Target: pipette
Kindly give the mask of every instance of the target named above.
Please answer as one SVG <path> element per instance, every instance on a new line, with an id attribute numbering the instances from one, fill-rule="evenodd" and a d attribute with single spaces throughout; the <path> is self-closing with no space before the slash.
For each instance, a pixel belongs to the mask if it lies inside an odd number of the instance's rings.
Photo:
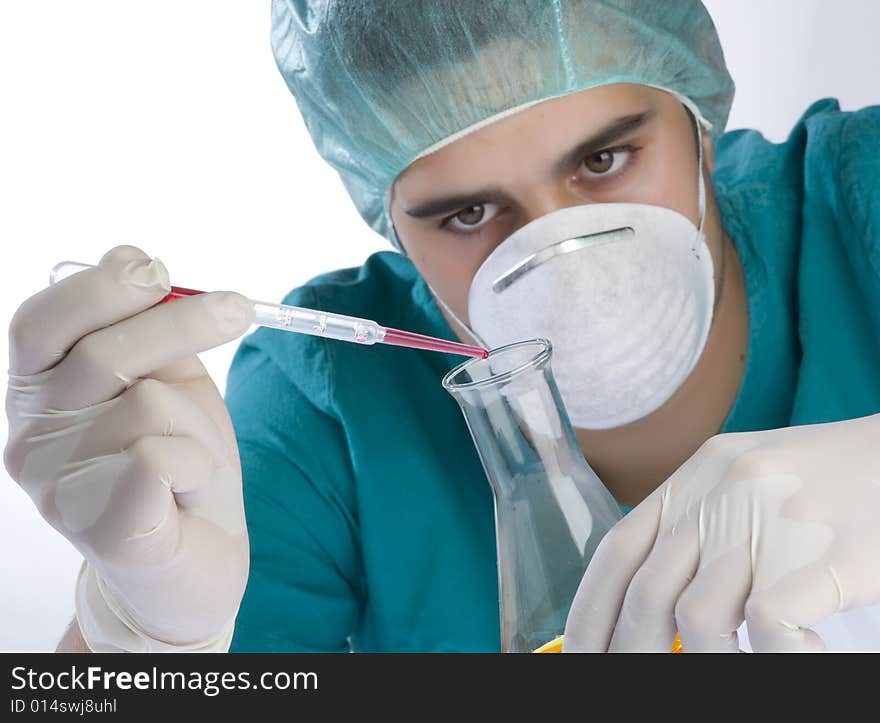
<path id="1" fill-rule="evenodd" d="M 488 351 L 484 348 L 382 326 L 371 320 L 289 305 L 251 300 L 255 311 L 254 323 L 261 326 L 369 345 L 379 343 L 451 353 L 484 358 L 488 358 Z M 73 274 L 94 266 L 89 264 L 70 261 L 65 261 L 55 265 L 50 274 L 51 285 Z M 162 303 L 189 296 L 201 294 L 206 292 L 185 287 L 171 286 L 171 292 L 158 303 Z"/>

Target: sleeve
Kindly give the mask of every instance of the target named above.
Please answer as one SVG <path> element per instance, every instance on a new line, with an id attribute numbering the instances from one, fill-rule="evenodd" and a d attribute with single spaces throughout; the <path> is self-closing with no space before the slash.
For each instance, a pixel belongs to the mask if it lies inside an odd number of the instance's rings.
<path id="1" fill-rule="evenodd" d="M 845 114 L 846 120 L 841 133 L 839 163 L 837 168 L 838 176 L 835 180 L 849 219 L 852 223 L 854 232 L 866 246 L 869 259 L 876 275 L 880 277 L 880 105 L 867 107 L 855 112 Z"/>
<path id="2" fill-rule="evenodd" d="M 231 652 L 349 652 L 349 636 L 358 628 L 364 587 L 359 548 L 353 477 L 343 431 L 336 421 L 319 410 L 259 344 L 259 330 L 242 341 L 230 368 L 225 399 L 234 426 L 241 461 L 245 507 L 250 543 L 250 575 L 236 623 Z M 302 374 L 312 374 L 321 364 L 305 367 Z"/>
<path id="3" fill-rule="evenodd" d="M 841 111 L 835 101 L 807 120 L 809 134 L 804 173 L 804 239 L 809 238 L 815 250 L 829 239 L 835 239 L 846 252 L 850 269 L 855 278 L 855 287 L 864 298 L 865 311 L 870 319 L 874 335 L 880 330 L 880 182 L 880 106 L 869 106 L 856 111 Z M 828 277 L 828 269 L 822 272 Z"/>

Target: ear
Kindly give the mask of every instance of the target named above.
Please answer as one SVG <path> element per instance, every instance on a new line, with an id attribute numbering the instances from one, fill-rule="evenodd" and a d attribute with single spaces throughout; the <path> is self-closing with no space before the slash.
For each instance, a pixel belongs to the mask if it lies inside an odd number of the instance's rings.
<path id="1" fill-rule="evenodd" d="M 707 169 L 710 175 L 714 172 L 714 144 L 708 132 L 703 131 L 702 135 L 702 151 L 705 168 Z"/>

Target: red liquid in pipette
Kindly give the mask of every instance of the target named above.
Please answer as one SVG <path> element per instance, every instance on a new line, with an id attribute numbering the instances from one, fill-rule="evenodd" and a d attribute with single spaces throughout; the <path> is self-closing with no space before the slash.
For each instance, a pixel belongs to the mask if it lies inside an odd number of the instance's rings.
<path id="1" fill-rule="evenodd" d="M 387 328 L 383 343 L 414 348 L 421 348 L 430 350 L 454 353 L 486 359 L 490 353 L 484 348 L 445 340 L 402 330 Z"/>
<path id="2" fill-rule="evenodd" d="M 468 345 L 397 329 L 387 328 L 383 343 L 393 345 L 459 354 L 485 359 L 490 354 L 487 350 L 478 346 Z M 158 303 L 163 303 L 188 296 L 200 294 L 205 292 L 184 287 L 171 286 L 171 292 Z"/>

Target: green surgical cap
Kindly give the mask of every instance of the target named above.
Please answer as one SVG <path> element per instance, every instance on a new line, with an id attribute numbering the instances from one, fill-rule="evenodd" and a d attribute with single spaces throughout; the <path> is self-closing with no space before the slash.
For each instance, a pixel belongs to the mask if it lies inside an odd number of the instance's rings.
<path id="1" fill-rule="evenodd" d="M 386 209 L 387 194 L 394 180 L 414 159 L 497 117 L 536 102 L 611 83 L 637 83 L 670 90 L 690 102 L 718 135 L 726 124 L 734 89 L 712 20 L 700 0 L 273 0 L 271 39 L 276 62 L 296 101 L 320 155 L 338 172 L 358 210 L 370 226 L 400 248 Z"/>

